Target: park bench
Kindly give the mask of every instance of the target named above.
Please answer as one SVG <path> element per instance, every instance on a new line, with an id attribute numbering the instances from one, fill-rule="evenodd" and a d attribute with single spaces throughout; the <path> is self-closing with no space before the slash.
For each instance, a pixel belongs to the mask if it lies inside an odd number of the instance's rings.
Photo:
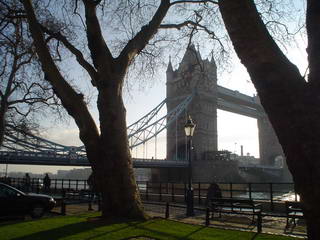
<path id="1" fill-rule="evenodd" d="M 286 217 L 287 219 L 285 229 L 289 228 L 289 227 L 293 222 L 293 227 L 297 226 L 296 225 L 296 219 L 303 219 L 304 217 L 302 208 L 302 204 L 301 202 L 287 201 L 285 203 L 286 213 Z"/>
<path id="2" fill-rule="evenodd" d="M 212 218 L 214 217 L 214 213 L 219 213 L 219 217 L 221 217 L 221 213 L 232 214 L 239 214 L 248 215 L 252 216 L 252 223 L 256 222 L 255 221 L 255 217 L 256 215 L 258 219 L 257 223 L 257 227 L 261 229 L 261 221 L 262 223 L 261 214 L 261 204 L 257 203 L 250 199 L 228 198 L 215 198 L 211 199 L 211 206 Z"/>

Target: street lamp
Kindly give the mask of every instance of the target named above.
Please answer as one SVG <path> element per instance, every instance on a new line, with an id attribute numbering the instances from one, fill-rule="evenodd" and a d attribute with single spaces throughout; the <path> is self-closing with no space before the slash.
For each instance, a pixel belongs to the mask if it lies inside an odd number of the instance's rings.
<path id="1" fill-rule="evenodd" d="M 187 121 L 184 127 L 185 133 L 187 137 L 188 141 L 187 153 L 188 163 L 188 180 L 187 199 L 186 197 L 187 203 L 187 210 L 186 215 L 189 216 L 194 216 L 193 197 L 192 178 L 192 163 L 191 159 L 192 155 L 191 149 L 192 151 L 192 139 L 194 132 L 195 126 L 196 126 L 193 122 L 190 116 L 189 116 Z"/>

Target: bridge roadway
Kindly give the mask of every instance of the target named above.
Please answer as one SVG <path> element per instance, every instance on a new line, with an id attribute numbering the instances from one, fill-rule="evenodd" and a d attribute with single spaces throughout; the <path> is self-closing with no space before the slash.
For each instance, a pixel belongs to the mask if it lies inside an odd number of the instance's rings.
<path id="1" fill-rule="evenodd" d="M 265 165 L 249 164 L 245 165 L 243 164 L 239 164 L 238 169 L 241 171 L 249 173 L 253 173 L 258 174 L 267 173 L 271 176 L 280 177 L 283 171 L 283 167 L 273 166 Z"/>
<path id="2" fill-rule="evenodd" d="M 0 164 L 16 164 L 39 165 L 66 166 L 90 166 L 86 156 L 82 155 L 70 154 L 62 154 L 50 152 L 46 153 L 42 152 L 25 152 L 0 151 Z M 155 159 L 149 159 L 133 158 L 133 167 L 136 168 L 188 168 L 188 161 L 175 161 Z M 282 174 L 282 168 L 277 167 L 273 166 L 255 165 L 250 164 L 246 165 L 240 164 L 238 170 L 250 173 L 260 173 L 258 174 L 267 173 L 273 176 L 278 177 Z"/>
<path id="3" fill-rule="evenodd" d="M 253 118 L 258 118 L 267 116 L 265 112 L 257 97 L 252 97 L 241 93 L 235 90 L 233 90 L 217 85 L 217 108 L 226 111 L 242 115 Z M 188 96 L 187 95 L 183 96 L 178 96 L 170 101 L 182 101 Z"/>
<path id="4" fill-rule="evenodd" d="M 60 154 L 49 152 L 50 153 L 36 152 L 18 152 L 4 151 L 0 151 L 0 164 L 17 164 L 40 165 L 68 166 L 90 166 L 86 156 L 73 154 Z M 185 161 L 175 161 L 155 159 L 149 159 L 133 158 L 133 167 L 138 168 L 186 168 L 189 164 Z"/>
<path id="5" fill-rule="evenodd" d="M 219 109 L 254 118 L 258 118 L 266 115 L 257 97 L 251 97 L 247 95 L 241 93 L 237 91 L 231 90 L 227 88 L 221 86 L 217 86 L 217 94 L 218 100 L 217 98 L 218 107 Z"/>

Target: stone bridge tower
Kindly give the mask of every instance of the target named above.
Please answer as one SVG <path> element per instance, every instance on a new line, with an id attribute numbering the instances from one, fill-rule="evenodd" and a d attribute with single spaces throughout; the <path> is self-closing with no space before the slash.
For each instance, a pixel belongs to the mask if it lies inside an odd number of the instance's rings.
<path id="1" fill-rule="evenodd" d="M 282 163 L 279 162 L 282 157 L 284 154 L 281 146 L 273 128 L 267 116 L 265 116 L 258 119 L 259 142 L 260 160 L 261 164 L 264 165 L 280 165 L 285 163 L 285 161 Z"/>
<path id="2" fill-rule="evenodd" d="M 185 113 L 180 116 L 167 130 L 167 160 L 186 160 L 186 139 L 184 131 L 184 126 L 189 114 L 196 124 L 196 128 L 193 138 L 193 162 L 192 166 L 193 170 L 192 175 L 193 180 L 199 182 L 224 181 L 228 177 L 237 175 L 237 167 L 235 163 L 230 161 L 215 161 L 215 153 L 218 149 L 217 136 L 217 88 L 217 68 L 213 58 L 210 60 L 201 58 L 200 54 L 192 44 L 186 51 L 178 69 L 174 70 L 170 61 L 167 70 L 167 111 L 169 112 L 188 96 L 194 94 L 193 98 Z M 172 169 L 167 172 L 166 178 L 172 181 L 186 180 L 187 175 L 185 170 L 176 170 Z M 160 173 L 164 176 L 164 170 Z"/>
<path id="3" fill-rule="evenodd" d="M 263 165 L 276 166 L 285 164 L 284 157 L 285 156 L 282 148 L 277 137 L 275 132 L 267 115 L 264 111 L 262 104 L 261 106 L 261 110 L 264 114 L 257 118 L 258 131 L 259 137 L 259 144 L 260 160 L 260 164 Z M 260 100 L 258 96 L 253 97 L 255 98 L 256 102 L 260 103 Z M 281 161 L 279 160 L 282 159 Z"/>
<path id="4" fill-rule="evenodd" d="M 192 44 L 186 51 L 184 56 L 177 70 L 173 69 L 170 61 L 167 69 L 167 111 L 169 112 L 179 104 L 184 99 L 191 94 L 195 94 L 185 113 L 176 120 L 167 130 L 167 160 L 184 160 L 186 155 L 186 139 L 184 131 L 184 126 L 186 121 L 187 115 L 190 115 L 196 124 L 196 130 L 193 139 L 194 152 L 193 161 L 199 161 L 207 158 L 207 152 L 217 151 L 217 80 L 216 65 L 213 58 L 210 60 L 202 60 L 200 54 Z"/>

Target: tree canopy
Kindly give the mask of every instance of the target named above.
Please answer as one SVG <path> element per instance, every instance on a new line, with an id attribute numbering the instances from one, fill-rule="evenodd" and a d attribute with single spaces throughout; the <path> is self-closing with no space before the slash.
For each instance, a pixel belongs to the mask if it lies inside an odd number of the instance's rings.
<path id="1" fill-rule="evenodd" d="M 5 125 L 10 124 L 14 126 L 19 126 L 25 129 L 29 124 L 29 128 L 33 128 L 36 122 L 37 116 L 41 112 L 43 113 L 48 112 L 48 108 L 59 105 L 57 100 L 54 96 L 51 86 L 47 83 L 42 81 L 43 77 L 38 60 L 34 51 L 32 42 L 23 13 L 23 7 L 16 2 L 0 1 L 0 51 L 1 55 L 0 70 L 0 126 L 0 146 L 2 143 L 5 131 Z"/>

